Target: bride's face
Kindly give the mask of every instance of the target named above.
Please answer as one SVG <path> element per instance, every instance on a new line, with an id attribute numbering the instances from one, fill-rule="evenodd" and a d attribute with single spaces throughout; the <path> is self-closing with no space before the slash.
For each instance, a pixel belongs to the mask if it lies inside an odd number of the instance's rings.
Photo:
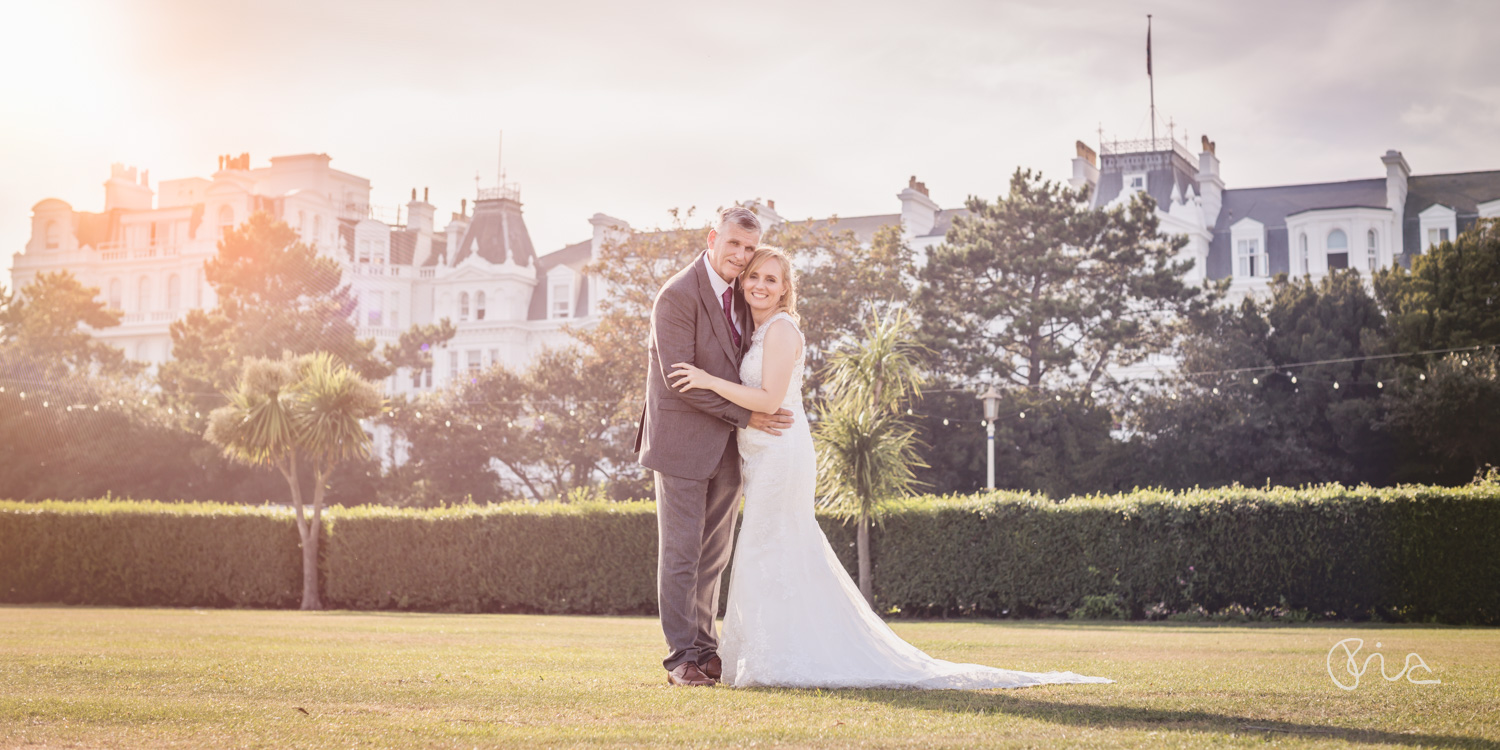
<path id="1" fill-rule="evenodd" d="M 764 311 L 778 309 L 787 288 L 782 264 L 779 258 L 771 257 L 746 272 L 742 277 L 743 288 L 748 305 L 755 311 Z"/>

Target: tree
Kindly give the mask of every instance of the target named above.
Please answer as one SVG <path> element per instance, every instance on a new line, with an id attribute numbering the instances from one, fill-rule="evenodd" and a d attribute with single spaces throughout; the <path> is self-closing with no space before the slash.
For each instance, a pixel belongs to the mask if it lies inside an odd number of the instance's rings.
<path id="1" fill-rule="evenodd" d="M 327 353 L 321 352 L 295 358 L 246 360 L 236 390 L 226 394 L 230 403 L 211 412 L 205 438 L 223 449 L 225 456 L 246 464 L 274 466 L 288 482 L 303 550 L 303 610 L 322 609 L 318 583 L 318 553 L 322 528 L 321 519 L 328 476 L 344 460 L 368 457 L 370 440 L 360 421 L 378 416 L 385 406 L 377 387 Z M 310 468 L 313 495 L 310 519 L 304 511 L 302 466 Z"/>
<path id="2" fill-rule="evenodd" d="M 913 468 L 923 465 L 916 451 L 916 432 L 902 413 L 909 400 L 919 397 L 926 378 L 920 367 L 920 348 L 914 339 L 914 326 L 904 311 L 895 311 L 869 322 L 862 345 L 841 347 L 830 359 L 828 387 L 833 395 L 819 407 L 814 433 L 818 455 L 819 481 L 826 502 L 844 515 L 856 519 L 859 587 L 867 602 L 873 607 L 872 571 L 869 543 L 869 522 L 879 517 L 879 507 L 882 500 L 912 493 L 916 483 Z"/>
<path id="3" fill-rule="evenodd" d="M 1355 270 L 1336 271 L 1318 281 L 1277 276 L 1272 281 L 1268 301 L 1246 298 L 1237 309 L 1214 308 L 1200 311 L 1188 320 L 1190 331 L 1182 343 L 1179 373 L 1162 388 L 1135 394 L 1127 421 L 1132 436 L 1131 461 L 1137 483 L 1175 487 L 1231 484 L 1295 484 L 1332 481 L 1383 483 L 1389 479 L 1394 459 L 1391 438 L 1377 428 L 1382 416 L 1381 396 L 1388 373 L 1375 357 L 1386 353 L 1384 318 Z"/>
<path id="4" fill-rule="evenodd" d="M 1404 380 L 1400 389 L 1392 388 L 1387 402 L 1389 411 L 1383 424 L 1400 432 L 1412 444 L 1434 458 L 1428 478 L 1457 484 L 1482 473 L 1485 466 L 1500 465 L 1500 425 L 1495 418 L 1500 412 L 1500 352 L 1492 350 L 1450 354 L 1437 359 L 1423 371 L 1424 378 Z"/>
<path id="5" fill-rule="evenodd" d="M 84 287 L 68 270 L 40 274 L 17 294 L 8 293 L 0 286 L 0 376 L 8 380 L 33 380 L 40 383 L 95 374 L 110 376 L 133 376 L 141 371 L 141 366 L 126 359 L 120 349 L 97 340 L 90 331 L 118 326 L 121 312 L 107 309 L 96 287 Z"/>
<path id="6" fill-rule="evenodd" d="M 1011 179 L 1010 192 L 992 203 L 972 196 L 966 203 L 970 217 L 957 217 L 944 243 L 929 250 L 914 304 L 921 314 L 921 341 L 938 354 L 933 368 L 972 383 L 989 381 L 1029 388 L 1074 384 L 1095 387 L 1112 366 L 1127 366 L 1171 345 L 1176 318 L 1213 301 L 1213 294 L 1186 285 L 1181 280 L 1193 262 L 1175 260 L 1187 240 L 1183 236 L 1160 236 L 1154 203 L 1146 193 L 1137 194 L 1127 205 L 1108 210 L 1088 208 L 1087 189 L 1076 191 L 1019 168 Z"/>
<path id="7" fill-rule="evenodd" d="M 1482 220 L 1451 242 L 1444 242 L 1413 259 L 1410 272 L 1398 265 L 1377 271 L 1373 278 L 1376 297 L 1387 315 L 1391 339 L 1396 351 L 1411 352 L 1495 344 L 1500 344 L 1500 220 Z"/>
<path id="8" fill-rule="evenodd" d="M 353 317 L 357 303 L 350 286 L 342 283 L 339 262 L 299 240 L 295 231 L 266 212 L 256 212 L 241 226 L 228 230 L 219 244 L 217 255 L 205 264 L 205 276 L 219 298 L 216 308 L 192 311 L 170 326 L 174 357 L 159 368 L 158 379 L 163 391 L 179 401 L 205 410 L 217 401 L 203 396 L 232 390 L 243 359 L 326 352 L 367 379 L 380 380 L 392 374 L 399 367 L 424 362 L 422 344 L 437 345 L 452 337 L 454 328 L 446 323 L 408 329 L 398 344 L 385 346 L 386 361 L 374 354 L 375 341 L 359 338 Z"/>
<path id="9" fill-rule="evenodd" d="M 546 499 L 533 465 L 540 457 L 539 443 L 533 437 L 534 422 L 528 417 L 524 379 L 507 369 L 496 365 L 446 390 L 395 405 L 388 421 L 410 444 L 407 461 L 391 471 L 391 483 L 407 488 L 398 502 L 405 505 L 436 506 L 465 500 L 484 503 L 518 499 L 529 495 L 538 500 Z"/>
<path id="10" fill-rule="evenodd" d="M 905 241 L 899 223 L 879 227 L 869 244 L 863 244 L 851 230 L 840 229 L 837 217 L 824 222 L 782 223 L 766 233 L 762 243 L 781 247 L 796 264 L 799 309 L 804 321 L 809 377 L 806 386 L 810 392 L 820 391 L 822 374 L 830 352 L 845 344 L 858 342 L 866 322 L 907 304 L 915 283 L 914 252 Z"/>

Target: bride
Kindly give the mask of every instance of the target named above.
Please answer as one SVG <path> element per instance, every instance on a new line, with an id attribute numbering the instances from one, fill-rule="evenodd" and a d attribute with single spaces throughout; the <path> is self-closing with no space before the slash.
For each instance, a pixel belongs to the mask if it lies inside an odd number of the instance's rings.
<path id="1" fill-rule="evenodd" d="M 760 247 L 739 278 L 755 324 L 751 347 L 742 360 L 739 385 L 679 362 L 671 375 L 678 390 L 708 389 L 751 411 L 771 413 L 782 407 L 793 412 L 795 424 L 779 438 L 757 430 L 738 430 L 738 443 L 743 462 L 745 508 L 734 556 L 720 652 L 723 662 L 722 681 L 732 686 L 965 689 L 1008 688 L 1054 683 L 1108 683 L 1112 680 L 1066 672 L 1023 672 L 938 660 L 902 640 L 870 609 L 818 526 L 814 515 L 815 452 L 801 396 L 804 367 L 804 341 L 797 323 L 795 281 L 787 256 L 778 248 Z"/>

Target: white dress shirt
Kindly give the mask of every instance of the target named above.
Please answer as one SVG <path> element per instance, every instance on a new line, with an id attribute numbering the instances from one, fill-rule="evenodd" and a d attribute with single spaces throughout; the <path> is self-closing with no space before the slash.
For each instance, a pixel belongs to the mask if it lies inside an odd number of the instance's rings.
<path id="1" fill-rule="evenodd" d="M 724 291 L 731 288 L 732 284 L 723 280 L 719 273 L 710 262 L 711 249 L 703 254 L 703 263 L 707 269 L 709 278 L 716 298 L 719 302 L 722 310 L 722 302 Z M 736 331 L 743 335 L 743 328 L 739 325 L 737 307 L 731 295 L 731 315 Z"/>

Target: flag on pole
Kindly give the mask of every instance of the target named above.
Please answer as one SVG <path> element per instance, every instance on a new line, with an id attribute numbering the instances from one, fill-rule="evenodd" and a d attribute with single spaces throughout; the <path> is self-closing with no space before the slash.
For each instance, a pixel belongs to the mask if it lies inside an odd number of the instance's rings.
<path id="1" fill-rule="evenodd" d="M 1148 76 L 1152 75 L 1151 42 L 1151 30 L 1150 17 L 1148 14 L 1148 33 L 1146 45 L 1146 63 Z"/>

